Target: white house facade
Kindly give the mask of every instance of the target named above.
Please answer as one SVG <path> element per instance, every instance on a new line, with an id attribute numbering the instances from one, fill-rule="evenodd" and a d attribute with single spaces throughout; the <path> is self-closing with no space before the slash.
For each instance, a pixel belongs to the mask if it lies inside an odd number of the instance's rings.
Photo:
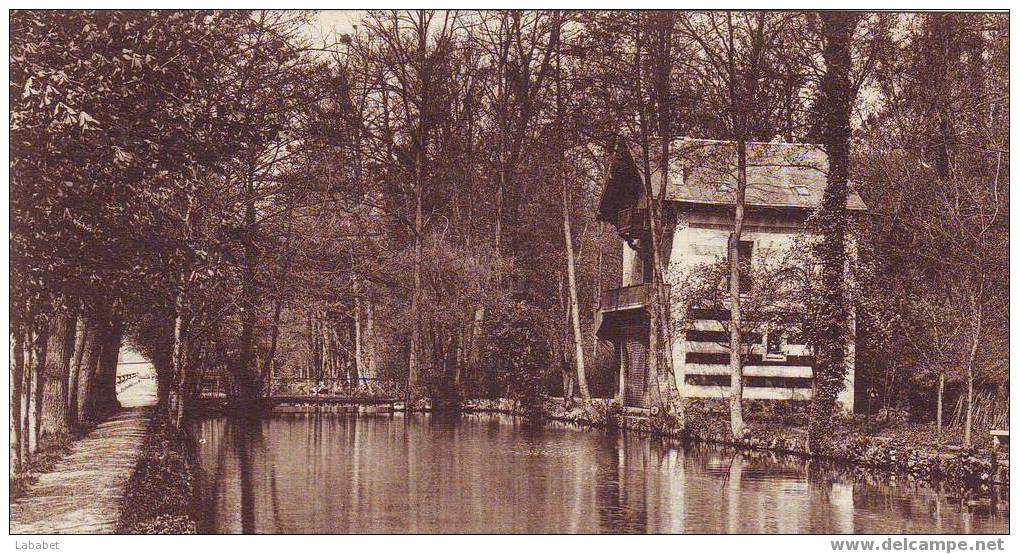
<path id="1" fill-rule="evenodd" d="M 645 182 L 657 196 L 665 185 L 664 243 L 659 250 L 666 253 L 664 279 L 670 290 L 684 285 L 684 279 L 705 265 L 725 259 L 728 239 L 732 230 L 736 167 L 733 143 L 685 138 L 672 143 L 668 175 L 641 169 L 636 149 L 618 147 L 599 207 L 599 219 L 614 224 L 621 235 L 623 254 L 620 288 L 603 291 L 597 324 L 597 336 L 616 345 L 620 360 L 620 397 L 628 407 L 648 407 L 653 403 L 654 391 L 648 368 L 650 286 L 652 266 Z M 746 211 L 740 242 L 740 259 L 753 265 L 788 254 L 795 244 L 807 237 L 806 219 L 820 204 L 826 181 L 827 157 L 817 145 L 778 143 L 748 143 Z M 677 389 L 687 398 L 728 398 L 730 387 L 727 311 L 702 305 L 688 307 L 680 295 L 672 294 L 672 355 Z M 812 392 L 814 358 L 802 335 L 802 329 L 777 317 L 773 323 L 752 325 L 743 369 L 745 398 L 767 400 L 810 400 Z M 854 400 L 854 341 L 847 343 L 849 357 L 846 385 L 837 400 L 844 409 L 852 412 Z M 854 217 L 867 209 L 858 195 L 851 191 L 847 206 Z M 752 295 L 753 280 L 741 278 L 741 289 Z"/>

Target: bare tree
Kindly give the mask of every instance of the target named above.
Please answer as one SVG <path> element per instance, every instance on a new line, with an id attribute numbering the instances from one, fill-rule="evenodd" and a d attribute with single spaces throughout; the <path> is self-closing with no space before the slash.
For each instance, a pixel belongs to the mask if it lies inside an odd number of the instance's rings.
<path id="1" fill-rule="evenodd" d="M 577 288 L 576 267 L 573 244 L 573 233 L 571 227 L 572 195 L 571 179 L 566 162 L 566 136 L 562 136 L 558 150 L 559 177 L 561 181 L 563 233 L 566 253 L 566 261 L 569 299 L 568 300 L 570 323 L 572 329 L 576 375 L 581 397 L 586 403 L 591 399 L 585 371 L 583 335 L 581 329 Z M 555 47 L 556 85 L 556 122 L 560 130 L 564 135 L 565 111 L 565 102 L 563 90 L 563 70 L 561 62 L 562 39 L 561 35 L 563 22 L 561 13 L 556 13 L 551 42 Z"/>
<path id="2" fill-rule="evenodd" d="M 735 144 L 736 185 L 734 190 L 733 227 L 728 239 L 730 314 L 730 366 L 731 380 L 729 397 L 731 430 L 734 436 L 741 437 L 747 432 L 742 411 L 743 377 L 740 347 L 743 341 L 740 278 L 747 270 L 740 258 L 739 246 L 744 226 L 747 180 L 747 143 L 753 140 L 768 140 L 774 132 L 776 118 L 782 107 L 780 61 L 787 53 L 781 50 L 786 34 L 791 32 L 799 16 L 791 13 L 746 12 L 728 12 L 691 13 L 680 19 L 683 37 L 693 44 L 693 54 L 684 65 L 694 81 L 694 85 L 707 113 L 716 121 L 720 133 Z"/>

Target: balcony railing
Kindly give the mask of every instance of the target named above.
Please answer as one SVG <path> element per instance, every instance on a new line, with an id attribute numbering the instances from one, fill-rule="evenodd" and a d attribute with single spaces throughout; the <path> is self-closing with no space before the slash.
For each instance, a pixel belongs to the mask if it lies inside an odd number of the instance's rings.
<path id="1" fill-rule="evenodd" d="M 645 208 L 631 208 L 623 209 L 618 212 L 618 221 L 617 228 L 620 235 L 624 237 L 641 235 L 647 229 L 646 212 Z"/>
<path id="2" fill-rule="evenodd" d="M 652 287 L 648 284 L 641 284 L 632 286 L 613 289 L 603 291 L 600 300 L 600 311 L 605 312 L 616 311 L 639 308 L 648 305 Z"/>

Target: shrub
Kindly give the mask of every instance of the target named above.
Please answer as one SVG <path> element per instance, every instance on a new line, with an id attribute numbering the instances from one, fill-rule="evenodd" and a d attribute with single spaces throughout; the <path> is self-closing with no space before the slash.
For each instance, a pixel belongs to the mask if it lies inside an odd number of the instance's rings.
<path id="1" fill-rule="evenodd" d="M 539 309 L 522 302 L 513 302 L 502 306 L 494 313 L 489 325 L 489 339 L 486 343 L 486 366 L 497 373 L 499 382 L 508 397 L 520 401 L 526 408 L 539 408 L 544 397 L 543 382 L 552 358 L 547 340 L 537 330 L 548 328 Z"/>
<path id="2" fill-rule="evenodd" d="M 195 479 L 196 463 L 187 434 L 172 427 L 165 416 L 157 416 L 150 423 L 139 459 L 126 487 L 118 529 L 118 533 L 138 534 L 180 534 L 197 532 L 197 489 Z"/>

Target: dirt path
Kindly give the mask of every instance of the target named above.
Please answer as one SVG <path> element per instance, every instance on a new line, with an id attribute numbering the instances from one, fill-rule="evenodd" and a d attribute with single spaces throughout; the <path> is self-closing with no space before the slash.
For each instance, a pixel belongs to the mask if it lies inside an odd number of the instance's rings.
<path id="1" fill-rule="evenodd" d="M 57 463 L 52 470 L 39 476 L 39 480 L 25 494 L 10 506 L 10 534 L 90 534 L 113 533 L 120 514 L 120 503 L 125 485 L 136 463 L 150 414 L 151 407 L 155 402 L 155 379 L 142 379 L 119 392 L 118 397 L 125 409 L 101 424 L 87 436 L 74 443 L 71 453 Z"/>

